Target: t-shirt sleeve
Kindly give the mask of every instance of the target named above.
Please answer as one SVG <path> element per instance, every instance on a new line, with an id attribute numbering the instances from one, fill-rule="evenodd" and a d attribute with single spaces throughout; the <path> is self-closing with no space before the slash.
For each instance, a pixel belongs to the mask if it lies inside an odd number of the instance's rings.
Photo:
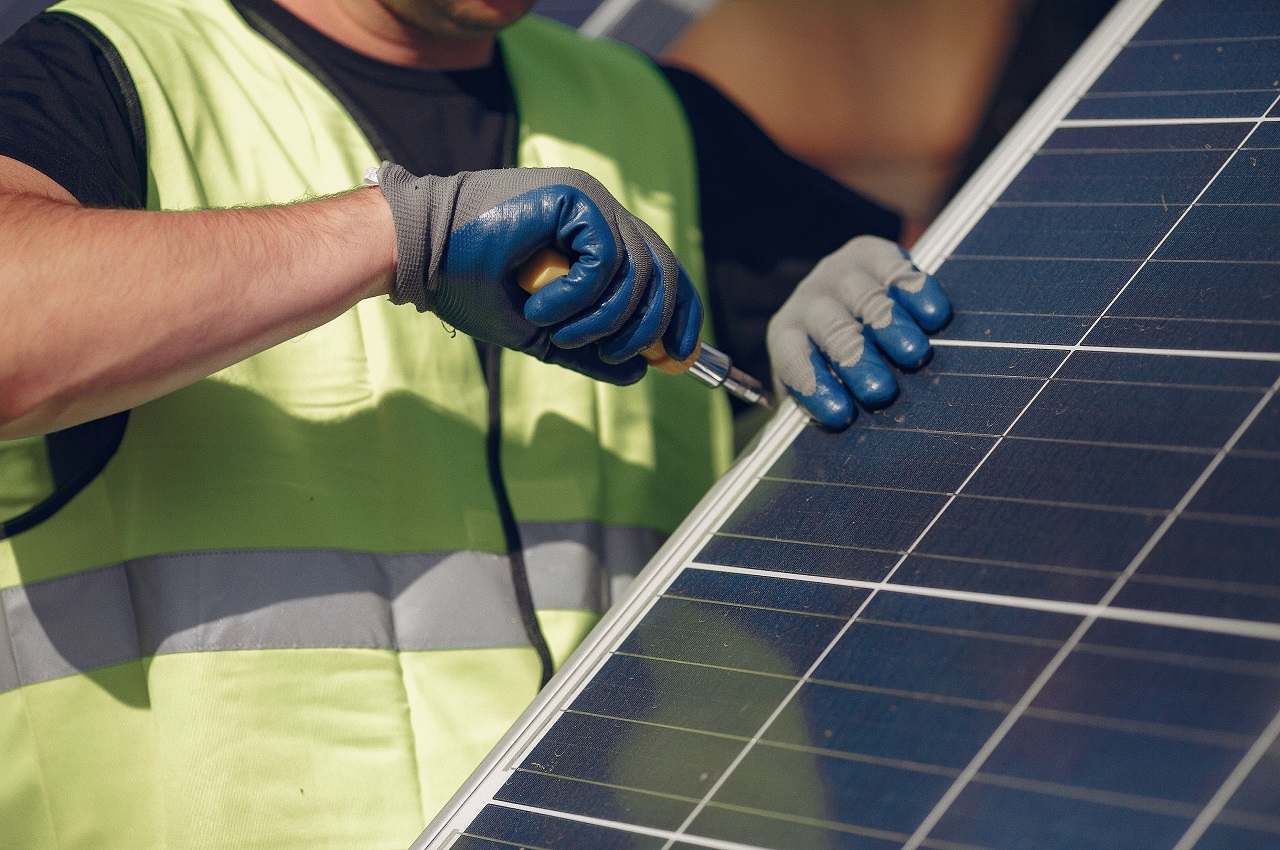
<path id="1" fill-rule="evenodd" d="M 86 206 L 143 207 L 146 193 L 145 136 L 130 79 L 112 46 L 88 24 L 64 14 L 45 13 L 28 22 L 0 46 L 0 154 L 23 162 L 54 180 Z"/>
<path id="2" fill-rule="evenodd" d="M 769 373 L 764 334 L 768 321 L 814 264 L 855 236 L 867 233 L 897 240 L 901 226 L 900 217 L 781 150 L 757 124 L 715 87 L 689 71 L 664 66 L 663 71 L 682 102 L 692 130 L 699 169 L 701 220 L 709 295 L 717 342 L 739 366 L 768 383 Z"/>

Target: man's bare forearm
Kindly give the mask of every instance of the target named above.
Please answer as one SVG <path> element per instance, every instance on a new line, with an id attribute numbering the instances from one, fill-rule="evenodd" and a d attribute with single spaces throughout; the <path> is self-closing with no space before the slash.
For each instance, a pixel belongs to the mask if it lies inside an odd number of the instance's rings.
<path id="1" fill-rule="evenodd" d="M 89 209 L 36 194 L 0 193 L 0 369 L 0 440 L 46 433 L 138 405 L 328 321 L 365 297 L 387 293 L 394 264 L 394 231 L 388 207 L 377 189 L 361 189 L 345 195 L 280 207 L 176 213 Z"/>

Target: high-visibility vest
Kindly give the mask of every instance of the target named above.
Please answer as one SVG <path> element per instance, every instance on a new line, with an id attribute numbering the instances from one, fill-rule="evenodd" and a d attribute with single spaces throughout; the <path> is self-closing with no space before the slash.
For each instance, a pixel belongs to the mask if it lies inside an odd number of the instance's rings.
<path id="1" fill-rule="evenodd" d="M 371 298 L 325 325 L 133 411 L 120 446 L 101 472 L 52 516 L 0 541 L 0 849 L 199 848 L 342 850 L 406 847 L 536 693 L 540 668 L 520 619 L 486 457 L 488 395 L 473 342 L 407 307 Z M 730 460 L 729 412 L 723 399 L 687 379 L 653 373 L 631 388 L 609 386 L 511 352 L 502 352 L 501 460 L 522 539 L 538 618 L 558 661 L 582 639 L 609 602 L 611 585 L 643 564 Z M 145 119 L 149 208 L 172 210 L 281 203 L 351 189 L 379 156 L 354 117 L 312 73 L 248 25 L 225 0 L 70 0 L 55 7 L 102 32 L 131 76 Z M 584 168 L 666 239 L 700 287 L 702 275 L 693 148 L 681 106 L 653 65 L 620 45 L 585 40 L 549 22 L 529 17 L 500 35 L 519 115 L 518 165 Z M 31 506 L 53 485 L 41 441 L 0 442 L 0 514 Z"/>

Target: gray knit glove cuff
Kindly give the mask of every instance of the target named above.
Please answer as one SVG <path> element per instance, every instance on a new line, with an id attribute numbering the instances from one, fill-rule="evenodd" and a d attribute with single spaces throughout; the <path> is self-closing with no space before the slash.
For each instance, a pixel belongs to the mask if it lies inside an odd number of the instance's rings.
<path id="1" fill-rule="evenodd" d="M 397 265 L 391 299 L 394 304 L 412 303 L 420 312 L 432 310 L 433 294 L 452 221 L 456 198 L 465 172 L 448 177 L 424 176 L 418 178 L 402 167 L 390 162 L 382 162 L 374 177 L 390 207 L 396 232 Z"/>

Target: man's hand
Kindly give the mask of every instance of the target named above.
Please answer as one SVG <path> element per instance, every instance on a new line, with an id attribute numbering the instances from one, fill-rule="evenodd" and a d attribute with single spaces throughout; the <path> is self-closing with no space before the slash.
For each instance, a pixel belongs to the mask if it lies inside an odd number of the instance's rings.
<path id="1" fill-rule="evenodd" d="M 415 177 L 396 164 L 383 163 L 377 178 L 392 210 L 397 242 L 397 270 L 392 300 L 436 313 L 445 323 L 476 338 L 529 354 L 611 383 L 630 384 L 642 378 L 647 364 L 637 354 L 661 338 L 673 359 L 684 359 L 695 349 L 703 311 L 694 288 L 667 245 L 647 224 L 630 214 L 598 181 L 581 171 L 565 168 L 495 170 L 463 173 L 448 177 Z M 538 250 L 550 245 L 575 259 L 567 275 L 550 282 L 530 297 L 518 288 L 516 270 Z"/>
<path id="2" fill-rule="evenodd" d="M 937 280 L 918 269 L 900 247 L 884 239 L 862 235 L 819 262 L 770 321 L 767 342 L 775 382 L 783 386 L 812 417 L 825 427 L 836 429 L 847 427 L 856 415 L 855 399 L 870 410 L 884 407 L 897 395 L 897 381 L 880 353 L 902 368 L 913 369 L 925 364 L 931 352 L 925 331 L 934 332 L 944 326 L 951 316 L 951 305 Z"/>

